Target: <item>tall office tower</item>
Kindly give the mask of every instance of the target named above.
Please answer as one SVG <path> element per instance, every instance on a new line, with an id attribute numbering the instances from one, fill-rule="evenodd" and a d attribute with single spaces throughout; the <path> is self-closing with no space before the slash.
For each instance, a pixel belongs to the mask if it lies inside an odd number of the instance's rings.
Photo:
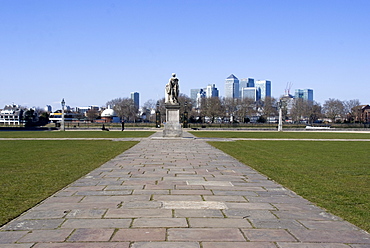
<path id="1" fill-rule="evenodd" d="M 244 78 L 240 80 L 239 87 L 239 96 L 242 98 L 246 98 L 244 97 L 243 96 L 243 88 L 255 87 L 254 86 L 254 79 L 250 78 Z"/>
<path id="2" fill-rule="evenodd" d="M 137 92 L 132 92 L 131 95 L 131 99 L 133 100 L 136 107 L 139 108 L 139 93 Z"/>
<path id="3" fill-rule="evenodd" d="M 196 107 L 199 108 L 201 107 L 202 98 L 205 98 L 206 96 L 206 91 L 203 90 L 203 89 L 199 89 L 201 90 L 197 93 L 196 103 Z"/>
<path id="4" fill-rule="evenodd" d="M 219 92 L 217 88 L 216 89 L 215 84 L 210 84 L 206 87 L 205 91 L 206 89 L 206 97 L 208 98 L 213 97 L 217 97 L 219 96 Z"/>
<path id="5" fill-rule="evenodd" d="M 225 84 L 225 97 L 228 98 L 239 98 L 239 79 L 232 74 L 226 79 Z"/>
<path id="6" fill-rule="evenodd" d="M 267 97 L 271 97 L 271 81 L 265 80 L 257 80 L 255 83 L 255 87 L 258 89 L 259 93 L 258 101 L 259 99 L 263 100 Z"/>
<path id="7" fill-rule="evenodd" d="M 255 87 L 254 83 L 254 79 L 252 78 L 244 78 L 240 80 L 240 89 L 242 88 L 251 87 Z"/>
<path id="8" fill-rule="evenodd" d="M 196 101 L 197 97 L 197 95 L 200 91 L 202 89 L 191 89 L 190 92 L 190 98 L 195 101 Z"/>
<path id="9" fill-rule="evenodd" d="M 47 106 L 43 109 L 47 112 L 50 113 L 52 112 L 52 106 L 50 105 L 46 105 Z"/>
<path id="10" fill-rule="evenodd" d="M 313 90 L 311 89 L 296 89 L 295 92 L 295 98 L 298 99 L 296 98 L 301 98 L 305 100 L 312 101 L 313 101 Z"/>
<path id="11" fill-rule="evenodd" d="M 253 99 L 255 101 L 259 100 L 258 99 L 258 89 L 255 87 L 244 87 L 246 88 L 242 88 L 241 93 L 241 97 L 242 99 L 246 98 Z"/>

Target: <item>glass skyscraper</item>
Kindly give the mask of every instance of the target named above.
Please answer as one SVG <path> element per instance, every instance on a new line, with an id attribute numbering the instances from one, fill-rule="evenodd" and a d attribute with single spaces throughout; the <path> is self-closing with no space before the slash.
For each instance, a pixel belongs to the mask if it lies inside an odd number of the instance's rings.
<path id="1" fill-rule="evenodd" d="M 131 99 L 133 100 L 136 107 L 139 108 L 139 93 L 137 92 L 132 92 L 131 95 Z"/>
<path id="2" fill-rule="evenodd" d="M 200 91 L 202 89 L 191 89 L 190 92 L 190 98 L 195 101 L 197 100 L 197 95 Z"/>
<path id="3" fill-rule="evenodd" d="M 271 81 L 265 80 L 257 80 L 255 83 L 255 87 L 258 88 L 259 94 L 259 99 L 263 100 L 267 97 L 271 97 Z"/>
<path id="4" fill-rule="evenodd" d="M 205 92 L 206 90 L 206 97 L 208 98 L 213 97 L 217 97 L 219 96 L 219 92 L 217 88 L 216 89 L 215 84 L 210 84 L 206 87 Z"/>
<path id="5" fill-rule="evenodd" d="M 255 87 L 244 87 L 243 89 L 242 87 L 241 94 L 241 98 L 246 98 L 253 99 L 255 102 L 258 98 L 258 89 Z"/>
<path id="6" fill-rule="evenodd" d="M 237 77 L 232 74 L 226 79 L 225 84 L 225 97 L 228 98 L 239 98 L 239 81 Z"/>
<path id="7" fill-rule="evenodd" d="M 301 98 L 305 100 L 312 101 L 313 101 L 313 90 L 311 89 L 296 89 L 295 92 L 295 97 L 296 99 Z"/>

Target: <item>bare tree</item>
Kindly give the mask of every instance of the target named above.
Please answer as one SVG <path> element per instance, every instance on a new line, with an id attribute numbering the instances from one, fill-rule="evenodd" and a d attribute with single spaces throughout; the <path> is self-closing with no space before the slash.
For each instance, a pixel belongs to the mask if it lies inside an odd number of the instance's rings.
<path id="1" fill-rule="evenodd" d="M 221 117 L 223 114 L 223 108 L 221 100 L 219 97 L 212 97 L 208 98 L 202 98 L 201 101 L 201 115 L 203 116 L 210 117 L 211 119 L 211 123 L 214 123 L 215 118 L 217 117 Z"/>
<path id="2" fill-rule="evenodd" d="M 227 118 L 229 118 L 229 121 L 235 121 L 233 119 L 236 115 L 238 100 L 235 98 L 223 98 L 221 102 L 224 107 L 224 116 Z"/>
<path id="3" fill-rule="evenodd" d="M 156 103 L 158 102 L 153 99 L 151 99 L 147 100 L 144 104 L 143 107 L 150 110 L 153 109 L 157 108 L 156 107 Z"/>
<path id="4" fill-rule="evenodd" d="M 298 123 L 302 120 L 303 120 L 307 121 L 310 115 L 310 108 L 313 103 L 304 99 L 300 98 L 296 98 L 298 99 L 295 99 L 291 110 L 291 116 L 293 121 Z"/>
<path id="5" fill-rule="evenodd" d="M 86 116 L 88 120 L 92 121 L 99 117 L 99 111 L 95 109 L 91 109 L 86 112 Z"/>
<path id="6" fill-rule="evenodd" d="M 130 98 L 117 98 L 107 102 L 106 105 L 109 106 L 107 105 L 113 106 L 113 108 L 117 115 L 122 119 L 126 119 L 130 121 L 135 121 L 138 111 L 138 109 L 136 105 L 135 107 L 134 101 Z"/>
<path id="7" fill-rule="evenodd" d="M 310 105 L 309 110 L 309 123 L 311 123 L 311 124 L 321 118 L 322 118 L 322 108 L 320 104 L 316 102 L 314 102 Z"/>
<path id="8" fill-rule="evenodd" d="M 275 116 L 278 114 L 277 109 L 277 102 L 276 98 L 270 97 L 266 97 L 263 103 L 261 110 L 262 115 L 267 119 L 270 117 Z"/>
<path id="9" fill-rule="evenodd" d="M 185 94 L 180 93 L 178 98 L 180 105 L 180 113 L 186 112 L 185 111 L 185 104 L 186 106 L 186 110 L 188 111 L 192 109 L 194 104 L 194 101 L 189 97 Z"/>
<path id="10" fill-rule="evenodd" d="M 338 117 L 342 118 L 344 115 L 345 111 L 343 102 L 337 99 L 328 98 L 330 99 L 328 100 L 326 100 L 323 106 L 323 110 L 324 114 L 334 122 L 336 121 L 334 120 Z"/>
<path id="11" fill-rule="evenodd" d="M 355 107 L 356 107 L 362 104 L 360 102 L 358 99 L 352 99 L 354 100 L 349 100 L 343 101 L 344 108 L 344 112 L 347 117 L 347 120 L 351 122 L 353 121 L 356 115 L 356 112 Z"/>

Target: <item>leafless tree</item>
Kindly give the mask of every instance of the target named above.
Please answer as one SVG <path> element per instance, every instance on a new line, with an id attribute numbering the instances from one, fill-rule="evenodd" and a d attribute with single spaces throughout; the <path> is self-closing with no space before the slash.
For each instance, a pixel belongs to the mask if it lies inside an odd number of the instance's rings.
<path id="1" fill-rule="evenodd" d="M 137 116 L 138 110 L 137 106 L 135 106 L 134 101 L 130 98 L 117 98 L 106 102 L 107 107 L 108 105 L 113 106 L 113 108 L 116 113 L 121 119 L 125 119 L 129 121 L 135 121 Z"/>
<path id="2" fill-rule="evenodd" d="M 356 112 L 355 107 L 356 107 L 362 104 L 360 102 L 358 99 L 352 99 L 354 100 L 349 100 L 343 101 L 344 108 L 344 112 L 347 117 L 347 120 L 351 122 L 352 121 L 353 121 L 356 115 Z"/>
<path id="3" fill-rule="evenodd" d="M 310 116 L 310 108 L 313 103 L 304 99 L 300 98 L 296 98 L 298 99 L 295 99 L 291 110 L 291 116 L 293 121 L 298 123 L 302 120 L 303 120 L 307 121 L 309 116 Z"/>
<path id="4" fill-rule="evenodd" d="M 201 115 L 204 116 L 208 117 L 211 119 L 211 123 L 214 123 L 215 118 L 217 117 L 221 117 L 223 114 L 223 108 L 221 100 L 219 97 L 212 97 L 208 98 L 202 98 L 201 101 Z"/>
<path id="5" fill-rule="evenodd" d="M 149 109 L 149 110 L 157 108 L 156 107 L 156 103 L 157 103 L 154 99 L 150 99 L 146 101 L 143 105 L 144 108 Z"/>
<path id="6" fill-rule="evenodd" d="M 267 120 L 267 118 L 275 116 L 278 114 L 277 107 L 277 102 L 276 98 L 270 97 L 266 97 L 263 103 L 261 110 L 262 116 L 264 116 Z"/>
<path id="7" fill-rule="evenodd" d="M 235 98 L 224 98 L 221 100 L 223 107 L 224 105 L 224 116 L 229 119 L 229 121 L 236 116 L 237 107 L 238 103 L 238 100 Z"/>
<path id="8" fill-rule="evenodd" d="M 311 124 L 319 119 L 323 117 L 322 112 L 322 108 L 320 104 L 314 101 L 313 103 L 309 105 L 309 123 L 311 123 Z"/>
<path id="9" fill-rule="evenodd" d="M 324 114 L 334 122 L 337 117 L 341 118 L 344 116 L 345 112 L 345 110 L 343 102 L 341 100 L 329 98 L 329 100 L 326 100 L 324 104 L 323 105 L 323 110 Z"/>
<path id="10" fill-rule="evenodd" d="M 99 117 L 99 111 L 95 109 L 91 109 L 86 112 L 86 116 L 88 120 L 92 121 Z"/>

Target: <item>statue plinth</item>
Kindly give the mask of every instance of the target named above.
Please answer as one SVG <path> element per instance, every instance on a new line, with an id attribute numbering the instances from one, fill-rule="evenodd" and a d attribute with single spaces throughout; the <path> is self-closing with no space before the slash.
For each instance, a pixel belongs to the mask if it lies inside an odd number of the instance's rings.
<path id="1" fill-rule="evenodd" d="M 166 122 L 164 126 L 163 135 L 163 137 L 182 137 L 182 129 L 181 125 L 179 121 L 180 116 L 179 111 L 180 113 L 180 105 L 179 103 L 171 104 L 167 103 L 165 104 L 166 112 Z"/>

